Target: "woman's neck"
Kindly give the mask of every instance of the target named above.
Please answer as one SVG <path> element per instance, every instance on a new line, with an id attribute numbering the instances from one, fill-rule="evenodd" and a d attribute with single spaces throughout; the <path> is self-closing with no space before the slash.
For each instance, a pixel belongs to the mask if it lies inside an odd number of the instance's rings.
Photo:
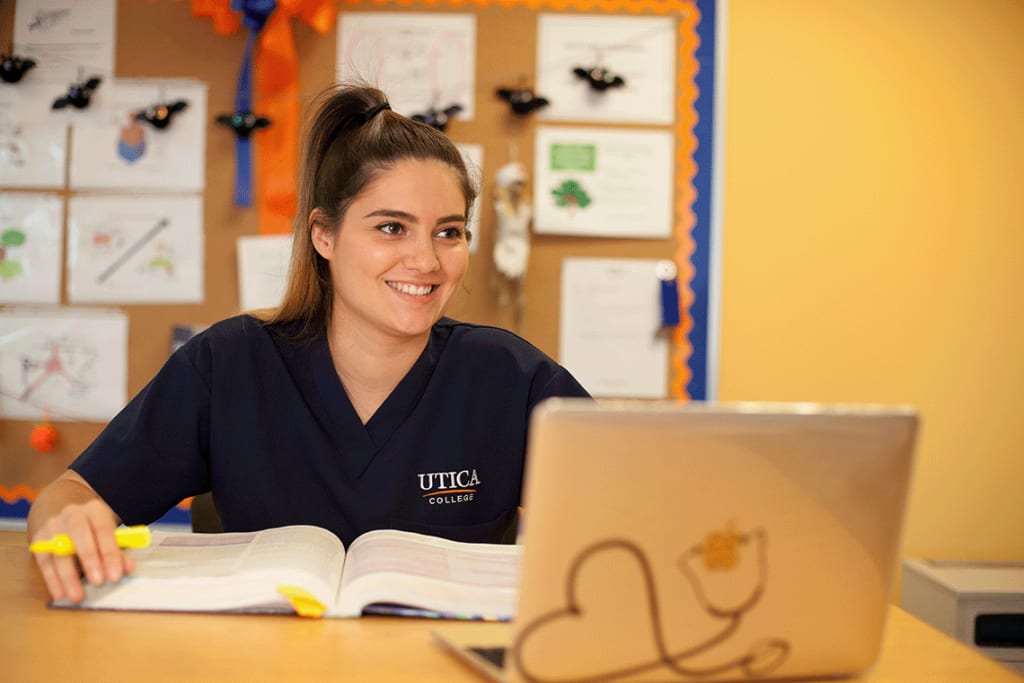
<path id="1" fill-rule="evenodd" d="M 333 364 L 347 394 L 362 422 L 366 424 L 410 370 L 425 348 L 430 332 L 420 337 L 396 339 L 391 337 L 361 334 L 334 324 L 328 332 L 328 343 Z"/>

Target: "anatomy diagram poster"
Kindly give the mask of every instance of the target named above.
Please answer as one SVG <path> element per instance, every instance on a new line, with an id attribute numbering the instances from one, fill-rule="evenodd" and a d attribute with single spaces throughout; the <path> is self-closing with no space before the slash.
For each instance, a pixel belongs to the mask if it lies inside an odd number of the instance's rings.
<path id="1" fill-rule="evenodd" d="M 0 417 L 10 419 L 107 422 L 126 404 L 128 318 L 122 312 L 81 309 L 65 309 L 53 311 L 8 309 L 0 313 Z"/>
<path id="2" fill-rule="evenodd" d="M 204 248 L 202 199 L 198 196 L 177 197 L 82 195 L 69 199 L 68 222 L 67 287 L 69 300 L 74 303 L 200 303 L 204 296 Z"/>

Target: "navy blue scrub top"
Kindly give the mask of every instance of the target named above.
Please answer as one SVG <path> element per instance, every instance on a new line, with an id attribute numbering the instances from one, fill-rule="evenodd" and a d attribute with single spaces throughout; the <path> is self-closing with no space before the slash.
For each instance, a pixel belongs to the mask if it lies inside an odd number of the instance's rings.
<path id="1" fill-rule="evenodd" d="M 149 524 L 186 497 L 211 490 L 225 531 L 246 531 L 290 524 L 312 524 L 332 530 L 346 545 L 361 533 L 377 528 L 396 528 L 474 542 L 497 542 L 515 515 L 520 498 L 529 414 L 537 403 L 550 396 L 587 396 L 587 392 L 563 367 L 510 331 L 443 319 L 435 325 L 422 355 L 366 425 L 362 424 L 335 371 L 325 336 L 297 341 L 294 328 L 267 325 L 249 316 L 237 316 L 211 326 L 176 351 L 149 384 L 114 418 L 91 445 L 71 464 L 127 524 Z"/>

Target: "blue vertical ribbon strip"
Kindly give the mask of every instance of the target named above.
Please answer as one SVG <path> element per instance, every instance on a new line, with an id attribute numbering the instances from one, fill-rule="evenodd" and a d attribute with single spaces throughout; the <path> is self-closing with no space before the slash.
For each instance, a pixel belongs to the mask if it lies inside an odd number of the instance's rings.
<path id="1" fill-rule="evenodd" d="M 236 135 L 236 164 L 235 205 L 243 207 L 251 207 L 253 198 L 252 186 L 253 178 L 252 147 L 251 136 L 247 133 Z M 235 116 L 242 116 L 252 112 L 252 48 L 256 38 L 256 32 L 250 31 L 247 40 L 237 88 L 235 110 Z"/>
<path id="2" fill-rule="evenodd" d="M 231 5 L 232 10 L 244 12 L 242 22 L 249 30 L 238 80 L 236 96 L 235 116 L 251 115 L 253 111 L 253 78 L 252 73 L 253 53 L 258 36 L 266 22 L 277 6 L 276 0 L 232 0 Z M 235 205 L 243 207 L 251 207 L 253 202 L 253 160 L 251 131 L 236 137 L 236 166 Z"/>

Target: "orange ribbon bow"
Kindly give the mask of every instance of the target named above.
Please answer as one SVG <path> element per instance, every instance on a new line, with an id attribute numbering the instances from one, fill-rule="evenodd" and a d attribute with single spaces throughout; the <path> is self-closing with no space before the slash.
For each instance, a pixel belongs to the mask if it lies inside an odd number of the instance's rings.
<path id="1" fill-rule="evenodd" d="M 299 118 L 298 60 L 291 25 L 292 18 L 299 18 L 320 33 L 327 33 L 335 22 L 337 13 L 336 0 L 277 0 L 276 5 L 259 34 L 255 63 L 255 111 L 271 120 L 273 125 L 254 136 L 255 149 L 256 189 L 259 205 L 259 234 L 289 234 L 297 205 L 295 189 Z M 198 18 L 210 18 L 217 34 L 228 35 L 236 32 L 241 24 L 242 14 L 232 9 L 232 0 L 192 0 L 192 14 Z"/>

